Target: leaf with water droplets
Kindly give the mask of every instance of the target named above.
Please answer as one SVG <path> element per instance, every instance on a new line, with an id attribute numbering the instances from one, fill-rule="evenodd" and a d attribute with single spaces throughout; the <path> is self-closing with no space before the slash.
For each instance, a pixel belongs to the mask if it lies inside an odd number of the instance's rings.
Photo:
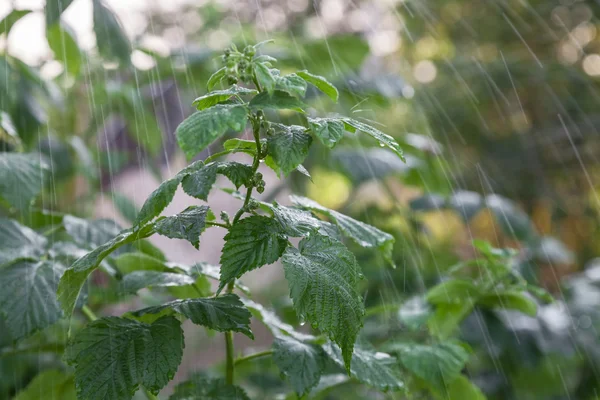
<path id="1" fill-rule="evenodd" d="M 275 339 L 273 346 L 273 360 L 283 374 L 288 377 L 295 392 L 300 396 L 302 396 L 319 383 L 320 378 L 325 369 L 326 365 L 327 357 L 322 347 L 312 344 L 303 342 L 290 337 L 284 337 L 282 336 Z"/>
<path id="2" fill-rule="evenodd" d="M 272 158 L 278 170 L 281 170 L 286 176 L 300 165 L 307 156 L 313 138 L 306 132 L 306 128 L 299 126 L 293 125 L 291 126 L 279 126 L 275 133 L 267 138 L 269 154 Z"/>
<path id="3" fill-rule="evenodd" d="M 199 249 L 199 236 L 204 231 L 206 218 L 209 211 L 209 206 L 190 206 L 185 210 L 178 214 L 163 219 L 155 223 L 155 231 L 159 234 L 174 239 L 184 239 L 188 241 L 197 249 Z"/>
<path id="4" fill-rule="evenodd" d="M 360 131 L 369 135 L 378 141 L 382 146 L 386 146 L 396 153 L 403 161 L 404 159 L 403 153 L 398 143 L 390 136 L 373 127 L 362 122 L 349 118 L 345 117 L 341 119 L 345 125 L 345 129 L 351 132 Z"/>
<path id="5" fill-rule="evenodd" d="M 323 144 L 329 148 L 332 148 L 343 138 L 345 129 L 344 124 L 342 121 L 336 118 L 308 118 L 309 127 L 314 134 Z"/>
<path id="6" fill-rule="evenodd" d="M 331 100 L 337 103 L 339 97 L 339 93 L 336 87 L 328 81 L 328 80 L 321 76 L 315 75 L 305 70 L 297 72 L 297 75 L 304 79 L 307 82 L 313 85 L 326 95 L 331 98 Z"/>
<path id="7" fill-rule="evenodd" d="M 303 112 L 305 105 L 301 100 L 285 91 L 279 90 L 275 90 L 271 93 L 265 92 L 261 92 L 250 101 L 249 105 L 252 110 L 274 109 L 278 110 L 283 109 L 291 109 L 296 111 Z"/>
<path id="8" fill-rule="evenodd" d="M 215 105 L 226 101 L 234 96 L 245 95 L 254 95 L 259 92 L 255 90 L 234 85 L 229 88 L 224 90 L 218 90 L 214 91 L 202 96 L 195 99 L 193 103 L 199 111 L 211 107 Z"/>

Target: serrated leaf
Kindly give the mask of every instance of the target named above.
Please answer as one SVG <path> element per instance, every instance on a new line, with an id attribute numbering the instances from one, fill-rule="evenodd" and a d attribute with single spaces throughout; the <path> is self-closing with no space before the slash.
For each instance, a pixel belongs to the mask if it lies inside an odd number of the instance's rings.
<path id="1" fill-rule="evenodd" d="M 283 76 L 275 76 L 276 86 L 277 89 L 280 89 L 289 93 L 296 96 L 303 97 L 305 94 L 307 86 L 306 81 L 300 77 L 296 74 L 290 74 Z"/>
<path id="2" fill-rule="evenodd" d="M 32 10 L 13 10 L 0 21 L 0 35 L 5 33 L 8 35 L 14 24 L 22 18 L 32 12 Z"/>
<path id="3" fill-rule="evenodd" d="M 292 203 L 302 208 L 323 214 L 331 219 L 339 228 L 345 236 L 349 237 L 362 247 L 371 248 L 379 248 L 383 253 L 384 259 L 393 265 L 392 255 L 393 245 L 395 241 L 393 236 L 374 227 L 333 210 L 327 208 L 310 199 L 299 196 L 290 196 Z"/>
<path id="4" fill-rule="evenodd" d="M 217 163 L 211 163 L 206 165 L 200 164 L 191 172 L 184 177 L 182 181 L 182 187 L 185 193 L 193 197 L 206 201 L 209 193 L 216 180 L 216 176 L 219 164 Z"/>
<path id="5" fill-rule="evenodd" d="M 169 398 L 169 400 L 251 400 L 244 390 L 238 386 L 227 384 L 225 380 L 221 378 L 215 379 L 211 379 L 198 375 L 196 375 L 189 380 L 178 384 L 175 388 L 174 392 Z"/>
<path id="6" fill-rule="evenodd" d="M 303 112 L 305 105 L 301 100 L 285 91 L 275 90 L 271 93 L 267 92 L 262 92 L 257 95 L 250 101 L 249 105 L 252 110 L 275 109 L 277 110 L 282 109 L 290 109 Z"/>
<path id="7" fill-rule="evenodd" d="M 205 221 L 210 208 L 207 206 L 190 206 L 185 210 L 178 214 L 163 219 L 155 223 L 155 232 L 172 239 L 184 239 L 188 241 L 197 249 L 199 249 L 199 237 L 205 228 Z"/>
<path id="8" fill-rule="evenodd" d="M 18 223 L 17 221 L 5 218 L 0 218 L 0 265 L 7 263 L 20 258 L 38 258 L 43 254 L 47 244 L 46 238 L 38 234 L 31 229 Z"/>
<path id="9" fill-rule="evenodd" d="M 126 275 L 123 279 L 121 285 L 124 292 L 135 293 L 142 288 L 155 287 L 163 287 L 178 286 L 191 285 L 195 283 L 195 279 L 187 275 L 178 273 L 153 271 L 149 270 L 142 271 L 135 271 Z"/>
<path id="10" fill-rule="evenodd" d="M 163 317 L 151 324 L 115 317 L 105 317 L 92 322 L 76 334 L 64 357 L 75 369 L 75 381 L 79 400 L 130 400 L 140 384 L 155 394 L 173 378 L 181 362 L 184 344 L 183 332 L 179 321 L 172 317 Z"/>
<path id="11" fill-rule="evenodd" d="M 250 323 L 251 313 L 243 304 L 237 295 L 233 294 L 226 294 L 218 297 L 189 299 L 172 301 L 162 305 L 150 307 L 133 312 L 134 316 L 142 316 L 146 314 L 158 314 L 162 312 L 167 308 L 188 318 L 195 324 L 204 326 L 221 332 L 232 331 L 240 332 L 252 339 L 254 338 L 250 328 Z"/>
<path id="12" fill-rule="evenodd" d="M 0 153 L 0 198 L 4 198 L 9 204 L 21 210 L 28 208 L 33 200 L 41 191 L 43 187 L 44 177 L 45 173 L 48 169 L 47 163 L 43 162 L 40 155 L 31 153 L 30 154 L 10 153 Z"/>
<path id="13" fill-rule="evenodd" d="M 481 293 L 472 281 L 463 279 L 452 279 L 443 282 L 435 286 L 428 291 L 426 295 L 426 300 L 432 304 L 454 304 L 467 301 L 476 302 Z"/>
<path id="14" fill-rule="evenodd" d="M 49 45 L 54 55 L 56 60 L 62 63 L 66 73 L 72 76 L 76 76 L 79 74 L 82 61 L 82 56 L 81 51 L 76 41 L 74 32 L 64 23 L 49 25 L 46 31 L 46 37 Z M 53 0 L 57 2 L 61 0 Z"/>
<path id="15" fill-rule="evenodd" d="M 23 338 L 56 322 L 63 315 L 56 297 L 56 292 L 59 280 L 66 268 L 62 264 L 52 261 L 27 261 L 23 260 L 11 264 L 0 269 L 0 314 L 4 316 L 12 338 L 17 339 Z"/>
<path id="16" fill-rule="evenodd" d="M 277 337 L 273 344 L 273 360 L 282 373 L 288 377 L 295 392 L 300 396 L 304 395 L 312 388 L 317 385 L 326 366 L 327 357 L 322 347 L 313 344 L 305 343 L 290 337 Z"/>
<path id="17" fill-rule="evenodd" d="M 241 95 L 254 95 L 258 93 L 258 91 L 253 89 L 244 88 L 237 85 L 234 85 L 229 88 L 224 90 L 217 90 L 209 93 L 203 96 L 196 98 L 193 103 L 198 110 L 203 110 L 210 107 L 223 102 L 234 96 Z"/>
<path id="18" fill-rule="evenodd" d="M 322 92 L 327 95 L 330 99 L 336 103 L 338 102 L 339 94 L 337 88 L 326 79 L 324 77 L 312 74 L 305 70 L 297 72 L 297 75 L 303 79 L 307 82 L 315 86 Z"/>
<path id="19" fill-rule="evenodd" d="M 372 350 L 367 346 L 363 344 L 358 344 L 354 350 L 350 372 L 351 376 L 360 382 L 368 385 L 383 391 L 395 391 L 403 388 L 404 384 L 401 379 L 400 374 L 396 366 L 397 360 L 388 354 Z M 334 362 L 343 368 L 347 364 L 340 348 L 333 343 L 330 342 L 323 346 L 324 349 Z"/>
<path id="20" fill-rule="evenodd" d="M 49 369 L 41 372 L 28 384 L 26 388 L 19 392 L 13 400 L 39 400 L 43 398 L 45 400 L 76 400 L 75 385 L 74 387 L 73 376 L 57 369 Z"/>
<path id="21" fill-rule="evenodd" d="M 234 185 L 238 189 L 242 186 L 247 186 L 249 182 L 252 178 L 254 174 L 253 168 L 249 165 L 244 164 L 236 162 L 219 162 L 217 168 L 217 172 L 227 177 Z"/>
<path id="22" fill-rule="evenodd" d="M 429 345 L 425 345 L 413 343 L 395 343 L 385 346 L 387 350 L 397 355 L 402 365 L 412 373 L 419 377 L 438 390 L 442 390 L 459 376 L 469 358 L 469 352 L 461 345 L 455 341 L 446 342 Z"/>
<path id="23" fill-rule="evenodd" d="M 382 145 L 386 146 L 396 153 L 403 161 L 404 159 L 403 152 L 398 144 L 395 139 L 388 135 L 371 126 L 359 121 L 349 118 L 342 118 L 343 123 L 344 122 L 346 130 L 353 132 L 360 131 L 369 135 L 378 141 Z"/>
<path id="24" fill-rule="evenodd" d="M 131 45 L 116 14 L 101 0 L 93 0 L 93 16 L 94 32 L 96 36 L 96 41 L 100 54 L 104 57 L 110 59 L 118 59 L 122 65 L 129 65 L 130 61 Z"/>
<path id="25" fill-rule="evenodd" d="M 283 232 L 287 235 L 293 237 L 302 237 L 307 235 L 311 232 L 318 231 L 321 227 L 321 221 L 316 218 L 310 213 L 306 211 L 289 207 L 282 206 L 276 203 L 273 205 L 269 205 L 274 217 L 281 225 Z"/>
<path id="26" fill-rule="evenodd" d="M 336 118 L 308 118 L 309 127 L 315 135 L 323 144 L 329 148 L 332 148 L 344 137 L 345 127 L 343 122 Z"/>
<path id="27" fill-rule="evenodd" d="M 60 20 L 61 15 L 74 0 L 46 0 L 45 12 L 46 28 L 51 26 Z"/>
<path id="28" fill-rule="evenodd" d="M 523 293 L 516 291 L 507 290 L 495 293 L 491 293 L 485 294 L 478 299 L 478 304 L 488 308 L 509 309 L 516 310 L 530 316 L 535 317 L 537 313 L 537 304 Z"/>
<path id="29" fill-rule="evenodd" d="M 305 127 L 293 125 L 291 126 L 281 126 L 274 134 L 269 136 L 267 140 L 269 154 L 273 159 L 278 169 L 282 171 L 286 176 L 300 165 L 307 156 L 313 138 L 307 133 Z"/>
<path id="30" fill-rule="evenodd" d="M 222 290 L 227 283 L 254 269 L 277 261 L 284 251 L 288 244 L 287 239 L 281 230 L 279 223 L 274 219 L 262 216 L 252 216 L 243 219 L 234 224 L 225 237 L 225 244 L 222 251 L 221 260 L 221 274 L 218 292 Z"/>
<path id="31" fill-rule="evenodd" d="M 213 90 L 214 86 L 218 84 L 226 74 L 226 67 L 222 67 L 214 73 L 211 76 L 207 82 L 207 86 L 208 90 Z"/>
<path id="32" fill-rule="evenodd" d="M 265 90 L 269 93 L 272 93 L 275 87 L 275 77 L 271 73 L 269 68 L 262 62 L 254 62 L 253 65 L 256 78 L 261 88 Z"/>
<path id="33" fill-rule="evenodd" d="M 177 175 L 177 176 L 161 183 L 158 188 L 153 191 L 143 205 L 135 221 L 134 226 L 140 226 L 144 225 L 160 215 L 160 214 L 168 205 L 172 201 L 179 184 L 183 178 L 183 176 Z"/>
<path id="34" fill-rule="evenodd" d="M 301 320 L 306 320 L 321 331 L 325 333 L 342 348 L 345 365 L 349 371 L 355 339 L 361 327 L 364 314 L 364 308 L 362 300 L 357 288 L 358 281 L 362 276 L 354 255 L 341 243 L 337 241 L 319 234 L 312 234 L 300 242 L 298 249 L 291 247 L 287 249 L 282 259 L 285 275 L 296 312 Z"/>
<path id="35" fill-rule="evenodd" d="M 241 105 L 225 105 L 219 104 L 207 109 L 196 112 L 186 119 L 177 127 L 176 134 L 179 145 L 189 159 L 202 151 L 216 139 L 224 134 L 230 129 L 238 132 L 243 130 L 246 126 L 247 112 L 245 106 Z"/>

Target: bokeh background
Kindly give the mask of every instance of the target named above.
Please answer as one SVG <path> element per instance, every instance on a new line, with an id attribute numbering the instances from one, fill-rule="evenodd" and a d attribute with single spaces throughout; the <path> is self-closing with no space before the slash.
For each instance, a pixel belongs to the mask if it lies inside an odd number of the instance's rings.
<path id="1" fill-rule="evenodd" d="M 45 208 L 89 218 L 111 218 L 126 226 L 156 186 L 187 164 L 174 139 L 175 128 L 192 110 L 191 101 L 206 92 L 205 80 L 219 67 L 217 57 L 232 42 L 242 46 L 269 38 L 276 41 L 263 50 L 279 59 L 278 67 L 287 72 L 303 69 L 325 76 L 341 90 L 338 105 L 309 91 L 309 104 L 324 112 L 341 113 L 365 120 L 398 139 L 407 154 L 406 164 L 370 141 L 351 136 L 332 151 L 315 145 L 305 165 L 313 179 L 297 174 L 281 182 L 266 168 L 267 189 L 261 198 L 286 203 L 290 192 L 300 193 L 394 234 L 396 269 L 384 268 L 378 256 L 354 247 L 369 283 L 364 288 L 366 305 L 385 310 L 368 318 L 363 333 L 372 340 L 410 335 L 402 322 L 402 304 L 434 285 L 453 264 L 473 257 L 472 239 L 488 239 L 494 246 L 518 248 L 524 253 L 517 268 L 532 282 L 547 288 L 558 300 L 542 306 L 536 318 L 503 311 L 475 310 L 464 323 L 461 335 L 475 350 L 466 372 L 490 399 L 600 399 L 600 228 L 599 155 L 600 4 L 595 1 L 567 0 L 216 0 L 73 0 L 55 28 L 47 31 L 43 0 L 0 0 L 0 149 L 38 151 L 49 158 L 53 175 L 39 203 Z M 187 350 L 176 380 L 223 360 L 222 339 L 191 325 L 186 328 Z M 245 281 L 256 297 L 296 324 L 279 265 L 254 270 Z M 26 360 L 0 356 L 0 398 L 9 398 L 52 360 L 42 355 Z M 218 262 L 222 237 L 203 237 L 199 252 L 184 241 L 152 240 L 173 262 Z M 242 376 L 259 398 L 276 398 L 283 386 L 269 360 L 248 367 Z M 240 352 L 268 347 L 271 337 L 262 327 L 253 325 L 258 341 L 235 337 Z M 117 314 L 153 300 L 144 297 L 99 308 L 101 314 Z M 219 209 L 235 211 L 240 203 L 225 193 L 215 192 L 208 200 Z M 110 281 L 95 275 L 97 304 L 111 300 Z M 331 398 L 355 398 L 351 382 L 327 394 Z M 180 192 L 166 211 L 171 214 L 190 204 L 190 199 Z M 220 151 L 219 142 L 198 158 Z M 292 122 L 295 115 L 282 113 L 281 119 Z"/>

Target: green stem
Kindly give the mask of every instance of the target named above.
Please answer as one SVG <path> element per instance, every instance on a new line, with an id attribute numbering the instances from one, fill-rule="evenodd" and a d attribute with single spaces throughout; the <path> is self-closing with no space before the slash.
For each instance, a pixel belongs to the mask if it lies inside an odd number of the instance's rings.
<path id="1" fill-rule="evenodd" d="M 89 321 L 94 321 L 98 319 L 98 318 L 92 310 L 86 305 L 85 304 L 82 308 L 82 310 L 83 314 L 87 317 Z"/>
<path id="2" fill-rule="evenodd" d="M 228 228 L 230 227 L 225 224 L 214 222 L 206 222 L 206 225 L 212 226 L 221 227 L 225 229 L 230 229 Z"/>
<path id="3" fill-rule="evenodd" d="M 151 393 L 147 388 L 143 387 L 143 389 L 144 393 L 148 400 L 159 400 L 159 397 Z"/>
<path id="4" fill-rule="evenodd" d="M 226 350 L 226 381 L 229 385 L 234 383 L 234 353 L 233 332 L 229 331 L 225 332 Z"/>
<path id="5" fill-rule="evenodd" d="M 273 350 L 265 350 L 265 351 L 254 353 L 243 357 L 237 358 L 234 362 L 235 365 L 237 365 L 257 358 L 261 358 L 266 356 L 270 356 L 273 352 Z"/>

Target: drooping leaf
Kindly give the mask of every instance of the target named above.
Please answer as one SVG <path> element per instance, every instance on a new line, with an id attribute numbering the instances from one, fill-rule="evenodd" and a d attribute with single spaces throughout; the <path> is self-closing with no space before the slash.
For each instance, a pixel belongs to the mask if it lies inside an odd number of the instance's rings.
<path id="1" fill-rule="evenodd" d="M 56 295 L 57 285 L 66 268 L 60 263 L 52 261 L 22 261 L 15 262 L 0 269 L 0 315 L 4 316 L 12 338 L 17 339 L 23 338 L 56 322 L 62 315 Z"/>
<path id="2" fill-rule="evenodd" d="M 47 244 L 46 238 L 38 234 L 31 229 L 18 223 L 17 221 L 5 218 L 0 218 L 0 265 L 7 263 L 20 258 L 32 258 L 37 259 L 43 254 Z"/>
<path id="3" fill-rule="evenodd" d="M 179 175 L 161 183 L 158 188 L 153 191 L 143 205 L 137 217 L 134 226 L 142 226 L 156 217 L 164 210 L 173 199 L 175 193 L 183 177 Z"/>
<path id="4" fill-rule="evenodd" d="M 243 219 L 232 226 L 225 238 L 225 244 L 222 251 L 221 260 L 221 277 L 219 292 L 223 289 L 225 285 L 233 279 L 239 278 L 242 274 L 262 266 L 273 263 L 281 256 L 288 244 L 287 239 L 281 230 L 279 223 L 274 219 L 262 216 L 253 216 Z"/>
<path id="5" fill-rule="evenodd" d="M 490 308 L 507 309 L 516 310 L 530 316 L 535 317 L 537 313 L 537 303 L 523 293 L 512 290 L 507 290 L 494 293 L 489 293 L 485 294 L 478 299 L 478 305 Z"/>
<path id="6" fill-rule="evenodd" d="M 181 361 L 184 346 L 183 333 L 179 321 L 172 317 L 163 317 L 151 324 L 115 317 L 105 317 L 92 322 L 77 333 L 67 351 L 65 357 L 68 363 L 75 367 L 75 381 L 79 400 L 130 400 L 140 384 L 155 394 L 172 379 Z"/>
<path id="7" fill-rule="evenodd" d="M 155 231 L 159 234 L 174 239 L 184 239 L 188 241 L 197 249 L 199 249 L 199 237 L 205 228 L 205 221 L 210 208 L 207 206 L 190 206 L 185 210 L 178 214 L 162 219 L 155 224 Z"/>
<path id="8" fill-rule="evenodd" d="M 203 96 L 196 98 L 193 103 L 199 111 L 211 107 L 215 105 L 223 102 L 234 96 L 239 95 L 254 95 L 259 92 L 255 90 L 234 85 L 229 88 L 224 90 L 217 90 L 209 93 Z"/>
<path id="9" fill-rule="evenodd" d="M 123 291 L 131 293 L 135 293 L 142 288 L 155 287 L 181 286 L 194 284 L 196 280 L 188 275 L 184 274 L 169 272 L 163 272 L 147 270 L 135 271 L 126 275 L 123 279 L 122 284 Z"/>
<path id="10" fill-rule="evenodd" d="M 307 235 L 311 232 L 319 230 L 322 222 L 316 218 L 310 213 L 306 211 L 279 205 L 277 203 L 270 207 L 276 220 L 280 223 L 282 228 L 286 235 L 293 237 L 302 237 Z"/>
<path id="11" fill-rule="evenodd" d="M 61 15 L 67 8 L 71 4 L 73 0 L 46 0 L 45 12 L 46 28 L 50 27 L 54 24 L 59 21 Z"/>
<path id="12" fill-rule="evenodd" d="M 138 316 L 142 316 L 146 314 L 160 314 L 167 308 L 188 318 L 195 324 L 204 326 L 221 332 L 232 331 L 240 332 L 252 339 L 254 338 L 250 328 L 250 320 L 251 316 L 250 312 L 243 304 L 237 295 L 233 294 L 226 294 L 218 297 L 177 300 L 158 306 L 149 307 L 141 310 L 135 311 L 133 315 Z"/>
<path id="13" fill-rule="evenodd" d="M 176 134 L 179 145 L 189 159 L 199 153 L 203 150 L 216 139 L 224 134 L 230 129 L 238 132 L 243 130 L 246 125 L 247 112 L 245 106 L 241 105 L 225 105 L 219 104 L 207 109 L 196 112 L 186 119 L 177 127 Z"/>
<path id="14" fill-rule="evenodd" d="M 276 88 L 287 92 L 291 94 L 302 98 L 305 94 L 307 86 L 305 80 L 300 77 L 296 74 L 290 74 L 282 76 L 279 75 L 275 76 Z"/>
<path id="15" fill-rule="evenodd" d="M 427 293 L 426 296 L 427 301 L 432 304 L 455 304 L 467 301 L 476 302 L 480 294 L 479 290 L 472 281 L 463 279 L 452 279 L 443 282 L 430 289 Z"/>
<path id="16" fill-rule="evenodd" d="M 395 139 L 388 135 L 371 126 L 359 121 L 349 118 L 342 118 L 345 125 L 346 130 L 351 132 L 360 131 L 369 135 L 378 141 L 382 145 L 386 146 L 396 153 L 403 161 L 404 159 L 403 152 L 398 144 Z"/>
<path id="17" fill-rule="evenodd" d="M 395 391 L 403 388 L 404 384 L 401 379 L 400 372 L 397 367 L 397 360 L 389 354 L 372 350 L 365 344 L 357 344 L 352 355 L 352 363 L 349 371 L 352 377 L 363 383 L 383 391 Z M 338 346 L 330 342 L 323 346 L 323 348 L 331 358 L 335 362 L 342 368 L 348 365 L 343 356 L 343 352 Z"/>
<path id="18" fill-rule="evenodd" d="M 362 300 L 357 288 L 358 281 L 361 277 L 360 269 L 353 254 L 341 243 L 333 239 L 314 233 L 301 241 L 298 248 L 289 247 L 283 257 L 283 262 L 285 275 L 296 312 L 300 319 L 309 321 L 315 327 L 326 334 L 341 347 L 346 368 L 349 370 L 355 339 L 362 325 L 364 313 L 364 308 Z"/>
<path id="19" fill-rule="evenodd" d="M 169 400 L 251 400 L 244 390 L 238 386 L 227 384 L 224 378 L 210 379 L 199 375 L 195 375 L 190 380 L 182 382 L 175 387 L 175 391 L 169 398 Z"/>
<path id="20" fill-rule="evenodd" d="M 382 250 L 384 258 L 389 262 L 393 264 L 391 254 L 395 240 L 393 236 L 376 228 L 338 212 L 327 208 L 310 199 L 299 196 L 290 196 L 292 203 L 304 209 L 314 211 L 323 214 L 331 219 L 339 228 L 345 236 L 349 237 L 362 247 L 371 248 L 375 247 Z"/>
<path id="21" fill-rule="evenodd" d="M 277 337 L 273 344 L 273 360 L 283 374 L 288 377 L 295 392 L 300 396 L 304 395 L 312 388 L 318 384 L 322 374 L 325 370 L 327 357 L 322 347 L 313 344 L 305 343 L 290 337 Z"/>
<path id="22" fill-rule="evenodd" d="M 267 92 L 261 92 L 252 99 L 249 104 L 250 108 L 254 110 L 273 109 L 290 109 L 303 112 L 305 105 L 301 100 L 285 91 L 275 90 L 271 93 Z"/>
<path id="23" fill-rule="evenodd" d="M 262 89 L 267 90 L 268 93 L 272 93 L 275 87 L 275 77 L 271 74 L 270 70 L 264 63 L 260 62 L 255 62 L 253 64 L 256 77 L 259 84 Z"/>
<path id="24" fill-rule="evenodd" d="M 315 135 L 323 144 L 329 148 L 332 148 L 343 138 L 345 130 L 344 123 L 340 120 L 336 118 L 308 118 L 309 127 Z"/>
<path id="25" fill-rule="evenodd" d="M 32 10 L 12 10 L 4 19 L 0 20 L 0 35 L 5 33 L 8 35 L 14 24 L 22 18 L 32 12 Z"/>
<path id="26" fill-rule="evenodd" d="M 96 41 L 100 54 L 107 59 L 117 59 L 123 65 L 129 65 L 130 61 L 131 45 L 116 14 L 101 0 L 93 0 L 93 16 L 94 32 L 96 36 Z"/>
<path id="27" fill-rule="evenodd" d="M 273 159 L 278 168 L 287 176 L 292 171 L 298 167 L 304 160 L 308 154 L 309 149 L 312 142 L 312 137 L 307 133 L 305 127 L 293 125 L 291 126 L 281 126 L 273 135 L 269 136 L 267 142 L 268 144 L 269 154 Z"/>
<path id="28" fill-rule="evenodd" d="M 395 343 L 385 346 L 387 350 L 397 355 L 399 360 L 404 367 L 417 376 L 438 390 L 442 390 L 459 376 L 469 358 L 469 353 L 466 348 L 455 341 L 449 341 L 430 345 L 425 345 L 414 343 Z"/>
<path id="29" fill-rule="evenodd" d="M 32 201 L 41 191 L 43 186 L 44 176 L 49 166 L 44 162 L 39 154 L 0 153 L 0 198 L 4 199 L 11 205 L 21 210 L 29 207 Z"/>
<path id="30" fill-rule="evenodd" d="M 253 171 L 252 166 L 236 162 L 222 162 L 217 165 L 217 172 L 227 177 L 234 185 L 238 189 L 242 186 L 246 185 L 247 186 L 250 180 L 253 176 Z"/>
<path id="31" fill-rule="evenodd" d="M 307 82 L 313 85 L 326 95 L 331 98 L 331 100 L 337 103 L 339 97 L 339 93 L 336 87 L 327 80 L 324 77 L 312 74 L 305 70 L 296 73 L 296 74 Z"/>
<path id="32" fill-rule="evenodd" d="M 47 28 L 46 35 L 47 40 L 56 60 L 62 62 L 65 72 L 71 76 L 76 76 L 79 74 L 82 62 L 82 56 L 81 51 L 76 41 L 74 32 L 64 23 L 51 25 Z M 54 0 L 54 2 L 61 1 L 59 0 Z"/>
<path id="33" fill-rule="evenodd" d="M 57 369 L 47 369 L 40 373 L 28 384 L 26 388 L 19 392 L 13 400 L 37 400 L 41 399 L 50 400 L 77 400 L 75 390 L 73 376 Z"/>

